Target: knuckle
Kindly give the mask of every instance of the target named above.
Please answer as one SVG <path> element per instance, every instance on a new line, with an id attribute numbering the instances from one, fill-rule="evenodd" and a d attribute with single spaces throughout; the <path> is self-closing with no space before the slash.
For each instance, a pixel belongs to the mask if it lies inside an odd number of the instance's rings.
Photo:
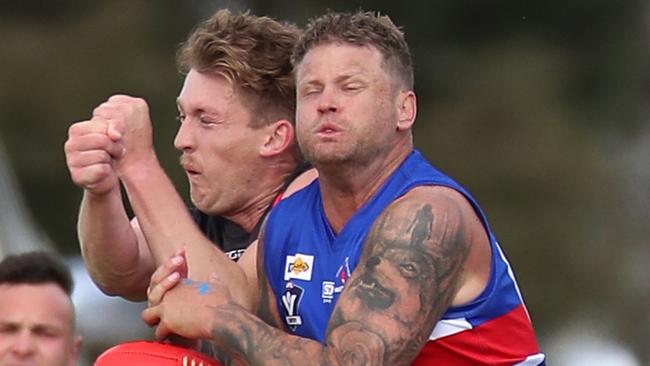
<path id="1" fill-rule="evenodd" d="M 76 169 L 79 164 L 79 161 L 78 154 L 74 152 L 68 152 L 67 150 L 65 156 L 66 160 L 66 164 L 69 168 L 70 169 Z"/>
<path id="2" fill-rule="evenodd" d="M 89 123 L 89 121 L 79 121 L 81 122 L 76 122 L 72 124 L 68 127 L 68 136 L 72 138 L 72 137 L 84 134 L 86 129 L 86 127 Z"/>
<path id="3" fill-rule="evenodd" d="M 144 111 L 147 111 L 148 109 L 148 105 L 145 99 L 141 98 L 135 98 L 135 105 L 139 108 Z"/>
<path id="4" fill-rule="evenodd" d="M 68 129 L 68 136 L 70 136 L 70 137 L 76 134 L 79 128 L 79 127 L 78 123 L 73 123 L 75 124 L 70 125 Z"/>
<path id="5" fill-rule="evenodd" d="M 76 169 L 71 168 L 70 170 L 70 174 L 72 181 L 76 184 L 80 185 L 82 182 L 82 178 Z"/>
<path id="6" fill-rule="evenodd" d="M 108 152 L 104 150 L 101 150 L 97 152 L 97 160 L 98 162 L 103 163 L 110 164 L 111 160 L 111 158 Z"/>
<path id="7" fill-rule="evenodd" d="M 101 163 L 103 164 L 98 164 L 94 166 L 97 174 L 96 175 L 97 178 L 101 179 L 108 175 L 110 173 L 111 169 L 111 167 L 107 164 L 105 164 Z"/>
<path id="8" fill-rule="evenodd" d="M 104 111 L 105 111 L 106 107 L 106 103 L 102 103 L 93 109 L 93 115 L 98 114 Z"/>
<path id="9" fill-rule="evenodd" d="M 72 138 L 68 138 L 65 142 L 63 147 L 66 154 L 67 155 L 75 152 L 75 148 L 73 147 L 75 146 L 74 141 Z"/>

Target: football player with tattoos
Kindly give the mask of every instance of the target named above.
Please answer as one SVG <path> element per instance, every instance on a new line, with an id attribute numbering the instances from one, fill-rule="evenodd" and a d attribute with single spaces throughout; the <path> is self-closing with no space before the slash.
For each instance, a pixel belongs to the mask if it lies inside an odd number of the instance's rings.
<path id="1" fill-rule="evenodd" d="M 189 337 L 210 338 L 229 352 L 233 358 L 253 365 L 545 365 L 545 357 L 539 350 L 533 328 L 511 270 L 478 203 L 467 190 L 430 164 L 413 146 L 412 131 L 417 109 L 411 58 L 404 36 L 388 17 L 362 11 L 354 14 L 329 13 L 310 22 L 292 55 L 297 87 L 297 137 L 305 157 L 318 169 L 319 179 L 278 204 L 269 215 L 260 235 L 257 264 L 260 292 L 256 316 L 233 301 L 227 280 L 218 270 L 206 284 L 179 283 L 165 266 L 157 271 L 150 298 L 151 305 L 142 315 L 151 324 L 158 323 L 157 336 L 172 332 Z"/>

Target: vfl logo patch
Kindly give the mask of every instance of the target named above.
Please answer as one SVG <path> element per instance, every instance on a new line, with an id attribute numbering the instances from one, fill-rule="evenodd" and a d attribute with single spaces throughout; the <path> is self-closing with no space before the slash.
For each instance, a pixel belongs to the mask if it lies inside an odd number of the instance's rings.
<path id="1" fill-rule="evenodd" d="M 289 328 L 294 332 L 298 326 L 302 325 L 302 319 L 300 315 L 298 315 L 300 302 L 302 298 L 304 291 L 302 288 L 290 282 L 286 283 L 286 289 L 281 297 L 281 301 L 285 314 L 285 322 Z"/>
<path id="2" fill-rule="evenodd" d="M 322 281 L 322 295 L 323 303 L 330 303 L 333 301 L 335 294 L 341 293 L 343 291 L 346 281 L 350 278 L 349 257 L 346 257 L 344 263 L 339 268 L 336 274 L 336 281 Z"/>
<path id="3" fill-rule="evenodd" d="M 293 256 L 287 256 L 286 260 L 284 276 L 284 280 L 287 281 L 293 279 L 297 279 L 301 280 L 310 281 L 311 280 L 314 258 L 314 256 L 297 253 Z"/>

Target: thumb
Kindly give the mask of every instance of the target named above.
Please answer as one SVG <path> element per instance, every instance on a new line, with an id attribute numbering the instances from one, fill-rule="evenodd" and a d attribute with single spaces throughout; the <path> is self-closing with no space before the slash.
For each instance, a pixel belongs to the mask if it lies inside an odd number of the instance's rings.
<path id="1" fill-rule="evenodd" d="M 116 141 L 120 140 L 122 138 L 124 131 L 124 124 L 122 121 L 114 120 L 109 120 L 108 123 L 107 134 L 111 140 Z"/>

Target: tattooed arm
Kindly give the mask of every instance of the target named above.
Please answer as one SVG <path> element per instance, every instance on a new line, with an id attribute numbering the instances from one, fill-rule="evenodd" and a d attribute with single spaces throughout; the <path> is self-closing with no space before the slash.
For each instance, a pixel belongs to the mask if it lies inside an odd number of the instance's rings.
<path id="1" fill-rule="evenodd" d="M 291 335 L 278 328 L 280 323 L 274 297 L 268 286 L 261 261 L 257 261 L 262 287 L 258 314 L 275 328 L 245 310 L 222 293 L 227 286 L 212 280 L 211 285 L 220 300 L 219 304 L 211 303 L 202 320 L 196 320 L 200 333 L 193 336 L 211 338 L 234 358 L 253 364 L 288 365 L 408 365 L 417 356 L 439 318 L 458 296 L 459 290 L 470 278 L 465 266 L 480 236 L 475 233 L 484 231 L 466 200 L 459 194 L 446 188 L 436 187 L 421 187 L 413 190 L 387 208 L 373 225 L 366 240 L 363 254 L 336 306 L 329 322 L 325 344 Z M 181 328 L 189 327 L 187 321 L 179 324 L 178 328 L 170 326 L 171 322 L 163 316 L 161 321 L 168 329 L 187 336 Z M 264 245 L 260 240 L 259 257 L 263 256 Z M 180 300 L 187 302 L 187 295 L 182 295 Z M 195 318 L 200 311 L 193 310 Z"/>
<path id="2" fill-rule="evenodd" d="M 281 321 L 261 263 L 264 248 L 263 241 L 259 241 L 258 268 L 262 287 L 258 312 L 265 321 L 248 312 L 234 301 L 223 279 L 212 277 L 209 284 L 180 284 L 166 294 L 161 305 L 144 310 L 143 317 L 150 323 L 160 322 L 156 333 L 159 338 L 171 332 L 190 338 L 210 338 L 235 360 L 258 365 L 409 365 L 424 345 L 436 323 L 448 307 L 464 297 L 467 285 L 475 283 L 476 271 L 474 266 L 477 248 L 485 247 L 485 233 L 470 205 L 459 193 L 440 187 L 421 187 L 413 190 L 389 206 L 378 218 L 369 232 L 361 258 L 338 302 L 329 321 L 325 344 L 291 335 L 279 328 Z"/>
<path id="3" fill-rule="evenodd" d="M 366 240 L 363 255 L 347 287 L 339 300 L 328 325 L 327 343 L 333 350 L 337 363 L 358 365 L 369 364 L 410 365 L 428 339 L 436 323 L 452 303 L 465 279 L 465 266 L 474 238 L 472 226 L 476 221 L 467 201 L 459 194 L 448 189 L 437 187 L 424 187 L 416 189 L 391 205 L 375 222 Z"/>

